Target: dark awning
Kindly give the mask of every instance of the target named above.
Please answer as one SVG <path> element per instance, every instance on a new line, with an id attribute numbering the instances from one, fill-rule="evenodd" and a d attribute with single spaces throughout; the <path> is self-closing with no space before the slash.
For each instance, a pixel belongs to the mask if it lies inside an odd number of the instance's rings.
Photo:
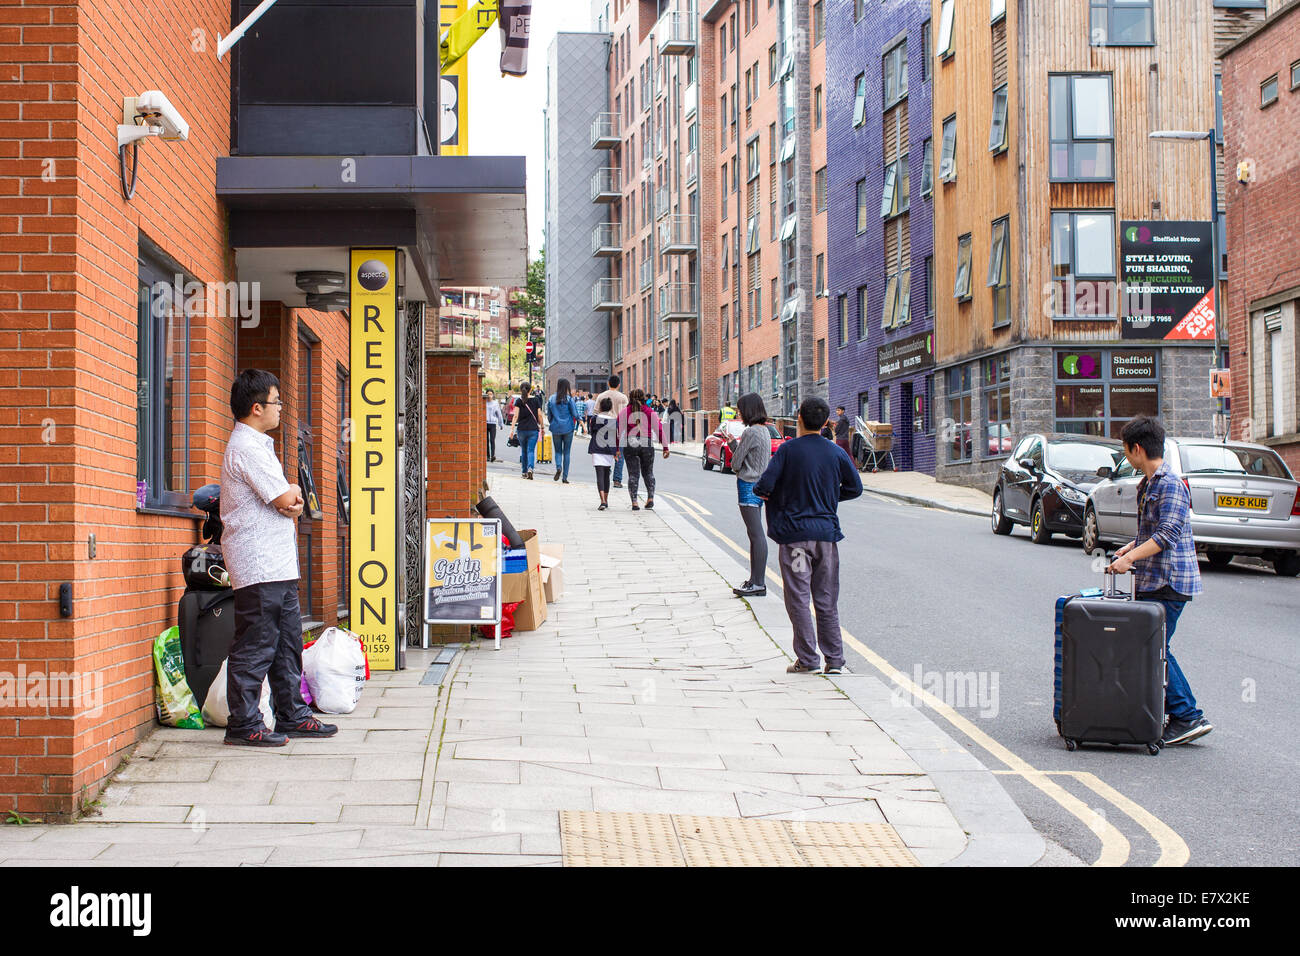
<path id="1" fill-rule="evenodd" d="M 260 281 L 262 298 L 297 306 L 304 300 L 294 281 L 295 272 L 322 269 L 347 273 L 349 246 L 391 246 L 404 249 L 421 289 L 408 280 L 407 297 L 436 303 L 439 285 L 510 287 L 524 284 L 528 262 L 524 157 L 360 156 L 223 156 L 217 158 L 217 194 L 230 211 L 230 244 L 236 251 L 240 281 Z"/>

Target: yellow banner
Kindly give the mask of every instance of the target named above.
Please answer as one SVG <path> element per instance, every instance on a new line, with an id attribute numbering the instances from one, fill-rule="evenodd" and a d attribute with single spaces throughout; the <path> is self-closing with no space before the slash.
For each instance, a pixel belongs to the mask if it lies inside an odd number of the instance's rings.
<path id="1" fill-rule="evenodd" d="M 441 66 L 443 71 L 466 55 L 475 42 L 496 22 L 498 14 L 497 0 L 478 0 L 445 28 L 441 38 Z M 465 0 L 459 0 L 463 10 Z"/>
<path id="2" fill-rule="evenodd" d="M 468 59 L 461 54 L 456 61 L 448 64 L 445 51 L 439 56 L 442 62 L 439 93 L 438 150 L 440 155 L 464 156 L 469 154 L 469 104 Z M 465 15 L 468 0 L 439 0 L 439 37 L 447 37 L 449 29 Z"/>
<path id="3" fill-rule="evenodd" d="M 399 613 L 397 552 L 398 511 L 397 410 L 399 380 L 396 309 L 396 251 L 392 249 L 352 249 L 350 259 L 351 338 L 350 381 L 353 431 L 351 447 L 350 600 L 350 629 L 363 640 L 372 670 L 396 670 Z"/>

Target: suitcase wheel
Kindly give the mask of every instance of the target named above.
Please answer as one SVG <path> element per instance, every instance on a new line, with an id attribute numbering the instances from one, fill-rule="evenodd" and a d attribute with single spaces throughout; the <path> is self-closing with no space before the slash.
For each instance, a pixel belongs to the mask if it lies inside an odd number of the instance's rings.
<path id="1" fill-rule="evenodd" d="M 1069 738 L 1065 738 L 1065 744 L 1067 751 L 1073 752 L 1077 749 L 1078 743 L 1073 739 Z"/>
<path id="2" fill-rule="evenodd" d="M 1159 756 L 1161 749 L 1160 744 L 1152 743 L 1147 744 L 1148 753 L 1153 756 Z"/>

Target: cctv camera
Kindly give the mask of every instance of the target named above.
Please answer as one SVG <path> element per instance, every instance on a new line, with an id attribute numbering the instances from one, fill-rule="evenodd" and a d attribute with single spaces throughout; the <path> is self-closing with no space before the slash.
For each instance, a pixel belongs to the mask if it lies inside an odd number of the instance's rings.
<path id="1" fill-rule="evenodd" d="M 145 125 L 161 127 L 162 131 L 159 135 L 162 140 L 188 140 L 189 125 L 161 91 L 152 90 L 141 94 L 136 101 L 136 114 L 143 117 Z"/>

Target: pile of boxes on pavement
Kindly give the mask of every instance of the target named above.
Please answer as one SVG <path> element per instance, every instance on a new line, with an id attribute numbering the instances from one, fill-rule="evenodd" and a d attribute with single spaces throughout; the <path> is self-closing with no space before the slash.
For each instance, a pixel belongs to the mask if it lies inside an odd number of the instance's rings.
<path id="1" fill-rule="evenodd" d="M 547 605 L 556 601 L 562 596 L 564 588 L 563 565 L 563 545 L 542 543 L 535 530 L 523 529 L 518 532 L 524 543 L 524 548 L 509 549 L 505 552 L 502 605 L 519 603 L 514 612 L 514 629 L 518 631 L 531 631 L 541 626 L 547 619 Z"/>

